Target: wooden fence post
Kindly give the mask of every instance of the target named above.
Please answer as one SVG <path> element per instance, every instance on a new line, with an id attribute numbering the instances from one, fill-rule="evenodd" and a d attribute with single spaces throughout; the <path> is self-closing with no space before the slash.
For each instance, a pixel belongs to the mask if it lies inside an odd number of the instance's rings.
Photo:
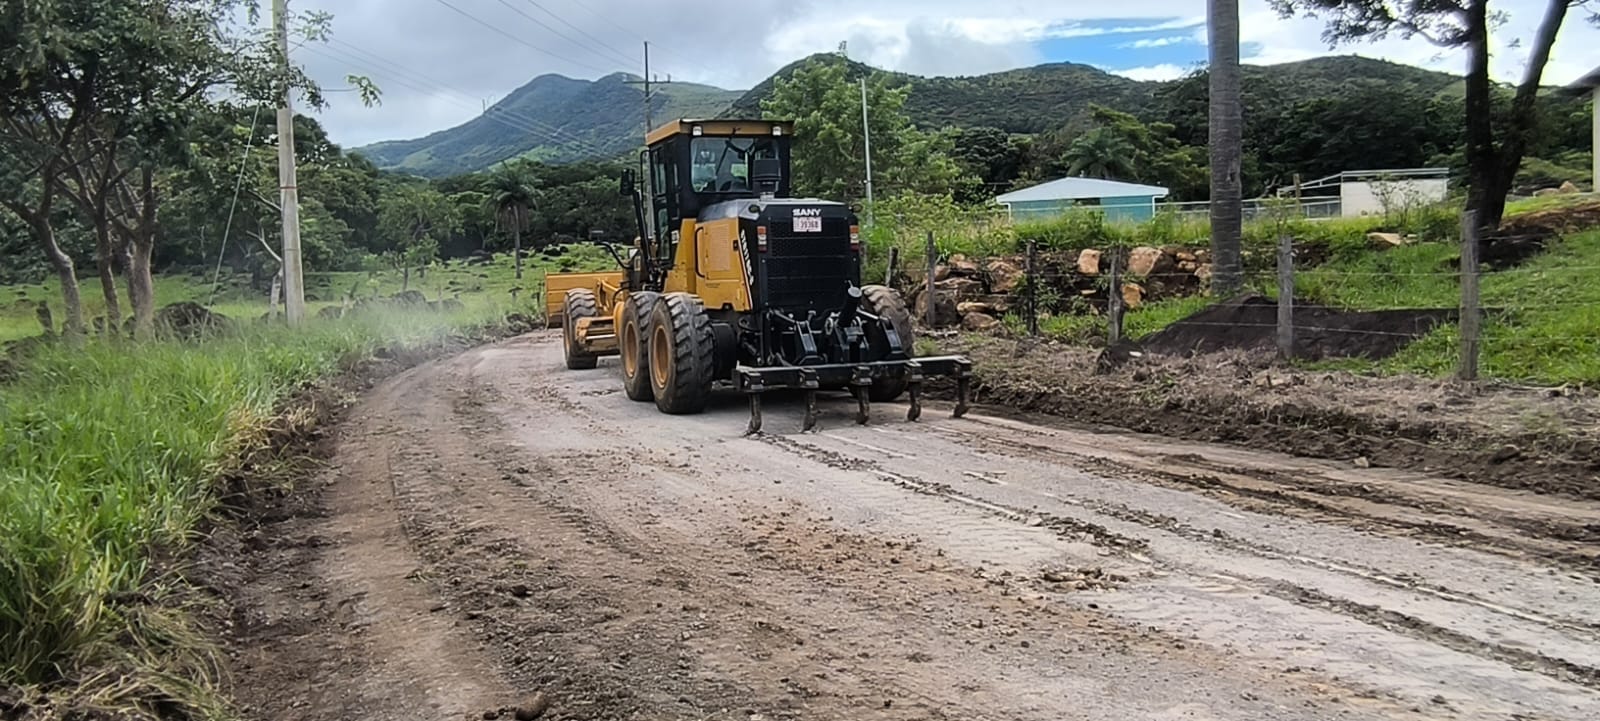
<path id="1" fill-rule="evenodd" d="M 925 291 L 926 306 L 925 313 L 925 322 L 930 329 L 936 327 L 936 318 L 937 296 L 935 287 L 937 267 L 937 250 L 933 231 L 929 230 L 926 237 L 926 253 L 927 271 Z"/>
<path id="2" fill-rule="evenodd" d="M 1282 358 L 1289 359 L 1294 357 L 1293 297 L 1294 289 L 1293 244 L 1292 236 L 1288 233 L 1280 234 L 1277 257 L 1278 285 L 1277 325 L 1276 332 L 1277 345 Z"/>
<path id="3" fill-rule="evenodd" d="M 1478 377 L 1480 320 L 1479 293 L 1479 242 L 1478 213 L 1474 210 L 1468 210 L 1463 214 L 1460 260 L 1460 274 L 1461 302 L 1459 324 L 1461 339 L 1461 353 L 1457 377 L 1463 381 L 1475 381 Z"/>
<path id="4" fill-rule="evenodd" d="M 1037 299 L 1039 279 L 1038 275 L 1037 244 L 1036 240 L 1028 240 L 1027 245 L 1026 273 L 1027 283 L 1027 293 L 1026 304 L 1028 316 L 1027 323 L 1027 330 L 1030 336 L 1037 336 L 1039 332 Z"/>
<path id="5" fill-rule="evenodd" d="M 1109 318 L 1108 335 L 1108 345 L 1113 345 L 1121 341 L 1123 334 L 1124 298 L 1122 292 L 1120 248 L 1112 248 L 1109 280 L 1110 286 L 1108 293 L 1108 314 Z"/>
<path id="6" fill-rule="evenodd" d="M 890 247 L 884 286 L 889 287 L 893 287 L 893 281 L 897 267 L 899 258 L 899 247 Z"/>

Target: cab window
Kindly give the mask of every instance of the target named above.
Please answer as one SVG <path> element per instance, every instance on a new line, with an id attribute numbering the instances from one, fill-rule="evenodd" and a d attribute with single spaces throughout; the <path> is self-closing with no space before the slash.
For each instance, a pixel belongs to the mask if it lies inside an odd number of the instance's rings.
<path id="1" fill-rule="evenodd" d="M 757 159 L 778 157 L 776 144 L 767 139 L 747 138 L 701 137 L 694 139 L 691 148 L 691 188 L 698 193 L 747 193 L 751 191 L 750 178 L 750 162 Z"/>

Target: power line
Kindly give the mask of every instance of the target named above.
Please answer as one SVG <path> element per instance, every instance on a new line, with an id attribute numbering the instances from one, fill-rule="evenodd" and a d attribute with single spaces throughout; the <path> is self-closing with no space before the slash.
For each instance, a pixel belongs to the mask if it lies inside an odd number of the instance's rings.
<path id="1" fill-rule="evenodd" d="M 417 88 L 426 92 L 433 90 L 442 90 L 472 101 L 480 100 L 447 84 L 369 50 L 360 47 L 346 41 L 332 39 L 332 42 L 342 46 L 345 54 L 364 56 L 367 60 L 357 58 L 356 62 L 374 62 L 388 67 L 390 71 L 402 76 L 409 76 L 413 81 L 432 86 L 432 88 Z M 502 114 L 533 126 L 559 139 L 575 143 L 588 143 L 585 139 L 571 132 L 540 121 L 532 117 L 501 109 Z M 593 149 L 598 152 L 598 145 Z"/>
<path id="2" fill-rule="evenodd" d="M 649 41 L 647 37 L 638 31 L 624 26 L 610 16 L 593 9 L 580 0 L 575 4 L 584 11 L 617 29 L 641 41 Z M 657 44 L 655 49 L 670 57 L 676 57 L 684 61 L 689 65 L 698 69 L 703 69 L 691 62 L 667 48 Z"/>
<path id="3" fill-rule="evenodd" d="M 354 62 L 358 64 L 375 63 L 386 66 L 393 79 L 403 86 L 427 93 L 442 91 L 464 100 L 447 100 L 463 107 L 470 107 L 477 99 L 440 81 L 431 78 L 367 50 L 346 42 L 334 40 L 346 49 L 329 47 L 317 48 L 306 48 L 306 50 L 343 62 Z M 521 131 L 574 145 L 580 150 L 602 159 L 613 154 L 598 144 L 566 130 L 509 110 L 491 108 L 492 112 L 484 111 L 481 116 Z M 337 53 L 344 57 L 335 57 L 328 53 Z M 357 53 L 368 57 L 363 60 Z"/>
<path id="4" fill-rule="evenodd" d="M 615 61 L 617 54 L 612 50 L 612 57 L 605 57 L 606 48 L 587 44 L 564 33 L 545 22 L 531 15 L 527 12 L 511 4 L 506 0 L 495 0 L 502 5 L 531 22 L 577 47 L 594 54 L 608 62 Z M 633 63 L 632 59 L 621 60 L 625 65 Z"/>
<path id="5" fill-rule="evenodd" d="M 463 10 L 446 0 L 435 0 L 440 4 L 473 21 L 511 40 L 545 55 L 566 63 L 604 74 L 608 74 L 614 71 L 576 61 L 545 49 L 516 36 L 493 24 Z"/>
<path id="6" fill-rule="evenodd" d="M 568 21 L 535 0 L 527 0 L 527 2 L 550 16 L 559 22 L 593 41 L 599 46 L 610 51 L 618 57 L 624 58 L 626 62 L 631 64 L 633 60 L 628 54 L 610 45 L 605 41 L 589 33 L 580 27 Z"/>
<path id="7" fill-rule="evenodd" d="M 544 138 L 568 144 L 581 153 L 599 159 L 605 159 L 615 154 L 591 143 L 578 139 L 558 137 L 550 128 L 542 128 L 532 125 L 534 121 L 508 113 L 491 113 L 480 117 L 537 138 Z M 429 93 L 441 90 L 452 92 L 446 88 L 432 88 L 398 77 L 389 78 L 397 84 L 425 93 Z M 447 97 L 443 100 L 464 108 L 472 107 L 471 103 Z M 311 48 L 303 50 L 338 60 L 343 60 Z"/>

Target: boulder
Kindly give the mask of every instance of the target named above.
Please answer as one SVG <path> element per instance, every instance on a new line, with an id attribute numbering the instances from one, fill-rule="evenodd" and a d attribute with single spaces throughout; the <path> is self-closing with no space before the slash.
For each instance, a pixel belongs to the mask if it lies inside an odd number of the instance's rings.
<path id="1" fill-rule="evenodd" d="M 1188 250 L 1178 250 L 1173 253 L 1175 258 L 1180 264 L 1185 263 L 1195 263 L 1198 259 L 1197 255 L 1193 252 Z"/>
<path id="2" fill-rule="evenodd" d="M 189 302 L 179 302 L 164 307 L 156 312 L 154 320 L 156 326 L 162 333 L 181 338 L 194 338 L 202 335 L 226 331 L 233 327 L 233 321 L 227 317 L 213 312 L 197 303 Z"/>
<path id="3" fill-rule="evenodd" d="M 1561 194 L 1563 192 L 1558 188 L 1543 188 L 1535 190 L 1532 194 L 1535 197 L 1541 197 L 1557 195 Z"/>
<path id="4" fill-rule="evenodd" d="M 996 293 L 984 296 L 977 301 L 990 307 L 993 313 L 1002 315 L 1010 311 L 1012 306 L 1012 299 L 1010 295 Z M 1022 302 L 1019 297 L 1018 302 Z"/>
<path id="5" fill-rule="evenodd" d="M 1006 259 L 993 259 L 986 266 L 990 290 L 995 293 L 1010 293 L 1015 291 L 1024 277 L 1024 273 L 1017 263 Z"/>
<path id="6" fill-rule="evenodd" d="M 1170 274 L 1176 269 L 1175 259 L 1164 251 L 1155 247 L 1141 246 L 1132 249 L 1129 253 L 1127 267 L 1130 275 L 1137 277 L 1147 277 Z"/>
<path id="7" fill-rule="evenodd" d="M 1144 287 L 1138 284 L 1132 283 L 1126 283 L 1122 285 L 1121 292 L 1125 309 L 1137 309 L 1142 305 L 1146 292 Z"/>
<path id="8" fill-rule="evenodd" d="M 992 305 L 985 302 L 977 301 L 962 302 L 957 304 L 957 312 L 963 316 L 975 313 L 979 313 L 989 315 L 995 315 L 996 313 Z"/>
<path id="9" fill-rule="evenodd" d="M 998 327 L 1001 323 L 999 319 L 987 314 L 974 312 L 966 314 L 962 319 L 962 326 L 965 330 L 979 332 L 991 330 Z"/>
<path id="10" fill-rule="evenodd" d="M 952 276 L 975 277 L 981 274 L 980 268 L 976 262 L 969 259 L 964 254 L 954 254 L 949 257 L 948 264 Z"/>
<path id="11" fill-rule="evenodd" d="M 391 296 L 391 302 L 397 305 L 427 305 L 427 298 L 422 292 L 415 290 L 406 290 Z"/>
<path id="12" fill-rule="evenodd" d="M 1079 254 L 1077 260 L 1077 267 L 1080 274 L 1087 276 L 1096 276 L 1100 274 L 1100 269 L 1102 258 L 1102 251 L 1095 249 L 1084 249 Z"/>
<path id="13" fill-rule="evenodd" d="M 1558 190 L 1560 194 L 1576 194 L 1582 191 L 1571 181 L 1564 181 Z"/>
<path id="14" fill-rule="evenodd" d="M 935 288 L 942 294 L 947 294 L 957 303 L 976 300 L 984 294 L 983 284 L 981 280 L 977 278 L 962 276 L 953 276 L 943 281 L 935 282 Z"/>
<path id="15" fill-rule="evenodd" d="M 935 292 L 933 296 L 934 308 L 934 327 L 943 327 L 954 325 L 960 321 L 961 317 L 958 311 L 955 299 L 949 294 L 942 292 Z M 930 295 L 925 290 L 921 290 L 916 293 L 913 303 L 914 320 L 919 323 L 925 323 Z"/>
<path id="16" fill-rule="evenodd" d="M 1192 274 L 1200 267 L 1199 263 L 1192 260 L 1178 260 L 1177 267 L 1180 272 Z"/>
<path id="17" fill-rule="evenodd" d="M 1193 274 L 1202 284 L 1209 284 L 1213 274 L 1213 266 L 1209 263 L 1203 263 L 1196 268 Z"/>
<path id="18" fill-rule="evenodd" d="M 1370 246 L 1378 250 L 1384 250 L 1402 246 L 1408 244 L 1408 240 L 1402 235 L 1397 233 L 1375 232 L 1371 232 L 1366 235 Z"/>

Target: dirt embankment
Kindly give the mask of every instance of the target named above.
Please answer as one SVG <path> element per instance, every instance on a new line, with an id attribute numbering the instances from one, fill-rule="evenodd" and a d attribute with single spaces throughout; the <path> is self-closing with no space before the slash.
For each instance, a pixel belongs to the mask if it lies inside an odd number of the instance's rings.
<path id="1" fill-rule="evenodd" d="M 1277 366 L 1269 352 L 1224 352 L 1183 359 L 1142 356 L 1109 372 L 1097 373 L 1097 351 L 1034 342 L 964 335 L 945 342 L 946 350 L 969 354 L 976 362 L 978 401 L 988 404 L 1186 439 L 1228 443 L 1304 456 L 1345 460 L 1354 464 L 1410 469 L 1514 488 L 1600 499 L 1600 395 L 1588 390 L 1527 388 L 1491 383 L 1468 385 L 1410 377 L 1370 378 L 1341 372 L 1309 372 Z"/>

